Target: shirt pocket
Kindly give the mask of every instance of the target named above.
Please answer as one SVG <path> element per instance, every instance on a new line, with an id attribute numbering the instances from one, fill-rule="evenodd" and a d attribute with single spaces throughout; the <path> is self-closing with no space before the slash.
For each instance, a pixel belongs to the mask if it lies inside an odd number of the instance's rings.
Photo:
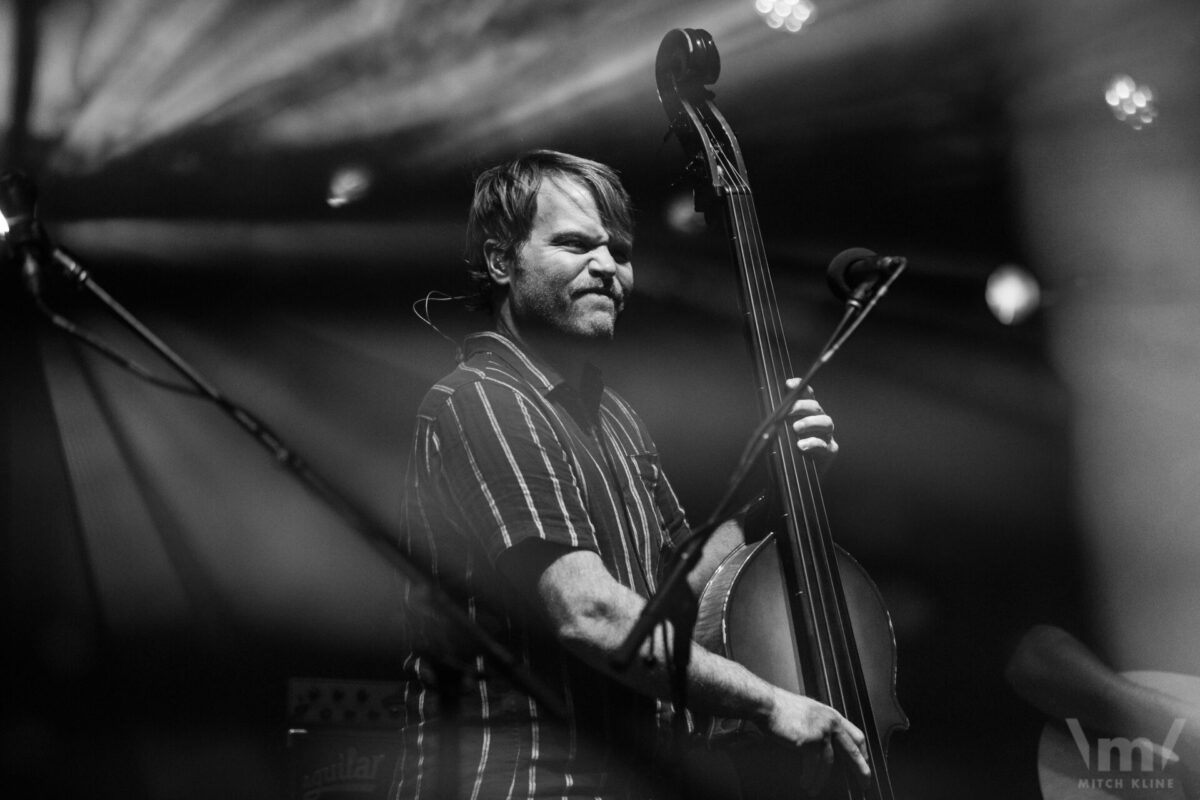
<path id="1" fill-rule="evenodd" d="M 647 531 L 648 545 L 655 547 L 664 553 L 673 548 L 671 541 L 672 515 L 668 514 L 672 506 L 664 502 L 664 497 L 670 494 L 657 452 L 641 452 L 628 455 L 636 482 L 641 484 L 636 490 L 644 501 L 651 529 Z"/>
<path id="2" fill-rule="evenodd" d="M 632 466 L 634 475 L 639 479 L 651 498 L 655 497 L 662 478 L 662 474 L 658 452 L 641 452 L 629 454 L 628 458 Z"/>

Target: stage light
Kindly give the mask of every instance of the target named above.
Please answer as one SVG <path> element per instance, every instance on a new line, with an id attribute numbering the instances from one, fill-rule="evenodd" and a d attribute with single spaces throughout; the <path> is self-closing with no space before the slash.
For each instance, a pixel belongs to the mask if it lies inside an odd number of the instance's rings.
<path id="1" fill-rule="evenodd" d="M 1036 278 L 1023 268 L 1013 264 L 1005 264 L 994 270 L 988 279 L 985 294 L 987 305 L 995 317 L 1004 325 L 1015 325 L 1025 321 L 1041 304 L 1041 288 Z"/>
<path id="2" fill-rule="evenodd" d="M 1136 131 L 1153 124 L 1158 115 L 1152 90 L 1149 86 L 1139 85 L 1130 75 L 1120 74 L 1113 77 L 1105 90 L 1105 99 L 1116 119 L 1129 125 Z"/>
<path id="3" fill-rule="evenodd" d="M 783 29 L 792 33 L 798 33 L 816 17 L 816 7 L 811 0 L 755 0 L 755 9 L 767 25 L 773 29 Z"/>
<path id="4" fill-rule="evenodd" d="M 0 238 L 6 238 L 9 229 L 8 225 L 7 220 L 2 211 L 0 211 Z"/>

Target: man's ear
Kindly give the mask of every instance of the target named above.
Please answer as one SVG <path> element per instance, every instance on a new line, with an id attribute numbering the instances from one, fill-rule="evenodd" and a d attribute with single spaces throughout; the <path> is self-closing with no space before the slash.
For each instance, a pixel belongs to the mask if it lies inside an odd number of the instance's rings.
<path id="1" fill-rule="evenodd" d="M 490 239 L 484 243 L 484 253 L 488 274 L 495 285 L 508 285 L 511 279 L 511 269 L 509 256 L 496 240 Z"/>

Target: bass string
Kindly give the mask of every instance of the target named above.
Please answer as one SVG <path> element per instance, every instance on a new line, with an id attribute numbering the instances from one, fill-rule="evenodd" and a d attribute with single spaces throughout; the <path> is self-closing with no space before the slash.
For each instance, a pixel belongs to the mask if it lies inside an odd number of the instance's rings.
<path id="1" fill-rule="evenodd" d="M 808 459 L 796 453 L 790 432 L 786 427 L 779 437 L 776 456 L 787 484 L 793 491 L 786 493 L 789 514 L 795 523 L 789 532 L 795 551 L 801 555 L 801 565 L 807 586 L 811 618 L 821 627 L 814 639 L 823 668 L 821 676 L 830 702 L 839 707 L 846 709 L 845 681 L 835 635 L 839 629 L 837 625 L 836 594 L 832 592 L 827 574 L 833 563 L 825 546 L 827 537 L 812 494 L 813 482 Z M 765 270 L 761 240 L 744 196 L 736 201 L 737 223 L 753 250 L 749 266 L 760 298 L 762 337 L 772 344 L 772 406 L 781 401 L 785 377 L 793 373 L 769 275 Z"/>
<path id="2" fill-rule="evenodd" d="M 741 270 L 748 314 L 757 355 L 767 411 L 781 400 L 783 378 L 790 373 L 790 359 L 786 350 L 786 339 L 778 335 L 778 330 L 772 330 L 770 309 L 777 306 L 771 284 L 762 266 L 765 260 L 762 256 L 761 238 L 752 224 L 751 209 L 746 206 L 748 187 L 741 171 L 723 151 L 717 148 L 718 167 L 722 172 L 719 183 L 727 185 L 729 214 L 738 264 Z M 819 585 L 808 570 L 797 573 L 804 578 L 804 594 L 814 611 L 808 615 L 814 624 L 823 624 L 824 609 Z M 835 675 L 827 667 L 833 665 L 824 644 L 827 638 L 822 631 L 810 641 L 818 650 L 822 676 Z M 783 463 L 779 464 L 782 478 L 791 485 L 795 465 L 788 462 L 785 454 Z M 784 494 L 786 509 L 793 520 L 797 516 L 793 498 L 789 492 Z M 833 685 L 825 679 L 826 697 L 837 703 Z M 813 560 L 811 556 L 802 560 L 811 566 Z M 780 454 L 787 452 L 777 444 Z M 711 138 L 716 138 L 710 128 L 708 133 Z"/>
<path id="3" fill-rule="evenodd" d="M 846 601 L 837 572 L 837 561 L 825 506 L 815 465 L 811 459 L 796 452 L 789 431 L 780 436 L 778 446 L 784 474 L 797 493 L 803 531 L 796 525 L 792 539 L 797 553 L 803 553 L 803 572 L 805 584 L 810 587 L 810 615 L 822 629 L 815 643 L 824 668 L 821 675 L 831 702 L 859 725 L 867 739 L 871 762 L 878 776 L 869 791 L 873 797 L 890 797 L 890 782 L 886 773 L 886 759 L 879 740 L 850 624 Z M 793 374 L 784 327 L 750 193 L 743 178 L 732 205 L 734 225 L 750 256 L 746 261 L 757 302 L 759 335 L 769 346 L 773 368 L 772 405 L 780 402 L 784 376 Z M 788 493 L 789 513 L 797 513 L 795 499 Z M 852 797 L 858 787 L 847 781 L 845 791 Z"/>
<path id="4" fill-rule="evenodd" d="M 784 467 L 800 489 L 808 488 L 807 502 L 802 490 L 800 496 L 807 540 L 795 543 L 808 557 L 811 569 L 804 569 L 804 580 L 811 599 L 812 618 L 824 627 L 824 635 L 817 638 L 827 691 L 861 726 L 867 736 L 873 764 L 878 768 L 886 763 L 878 741 L 861 671 L 857 667 L 857 654 L 848 622 L 845 599 L 832 570 L 837 568 L 823 499 L 814 464 L 810 458 L 795 455 L 789 435 L 784 435 L 782 444 Z M 718 162 L 733 183 L 728 206 L 735 234 L 736 247 L 745 280 L 748 310 L 754 327 L 772 405 L 780 402 L 784 376 L 791 375 L 791 362 L 777 298 L 768 270 L 764 246 L 747 180 L 721 147 L 716 147 Z M 849 663 L 844 670 L 842 660 L 825 650 L 825 640 L 833 644 L 836 640 Z M 716 138 L 710 127 L 707 132 L 711 140 Z M 878 781 L 876 786 L 886 786 L 886 781 Z M 849 680 L 844 673 L 847 669 L 852 673 Z"/>
<path id="5" fill-rule="evenodd" d="M 845 658 L 834 657 L 825 675 L 830 690 L 837 690 L 841 700 L 841 708 L 864 732 L 876 777 L 869 790 L 871 798 L 891 798 L 892 794 L 885 753 L 876 726 L 853 634 L 847 605 L 836 569 L 837 563 L 822 492 L 815 465 L 810 458 L 797 455 L 789 434 L 781 436 L 780 446 L 787 469 L 795 479 L 804 481 L 798 488 L 808 488 L 807 497 L 800 491 L 801 506 L 812 514 L 803 519 L 809 536 L 796 544 L 808 554 L 813 574 L 806 582 L 815 582 L 821 611 L 816 615 L 828 635 L 820 644 L 829 641 Z M 751 269 L 755 293 L 761 297 L 758 304 L 762 338 L 771 343 L 772 363 L 776 370 L 771 396 L 772 403 L 777 404 L 782 398 L 783 377 L 792 374 L 785 330 L 772 280 L 748 182 L 741 169 L 735 169 L 731 160 L 721 151 L 720 156 L 723 166 L 735 181 L 734 223 L 740 240 L 749 243 L 754 257 L 745 260 Z"/>
<path id="6" fill-rule="evenodd" d="M 786 339 L 778 313 L 778 300 L 766 269 L 765 249 L 747 198 L 751 198 L 747 179 L 720 146 L 714 148 L 723 177 L 729 182 L 727 207 L 729 212 L 753 336 L 759 345 L 756 349 L 767 399 L 767 412 L 781 401 L 785 378 L 792 373 Z M 804 593 L 812 622 L 822 629 L 811 639 L 816 649 L 827 698 L 836 705 L 842 705 L 841 674 L 837 659 L 828 646 L 835 626 L 831 625 L 827 582 L 820 578 L 821 566 L 812 519 L 802 496 L 798 508 L 792 492 L 784 492 L 786 511 L 796 524 L 804 524 L 809 536 L 793 538 L 793 546 L 801 556 L 801 575 L 804 582 Z M 800 488 L 799 478 L 801 470 L 786 433 L 776 447 L 782 479 L 790 486 Z M 720 141 L 709 127 L 706 132 L 711 140 Z"/>

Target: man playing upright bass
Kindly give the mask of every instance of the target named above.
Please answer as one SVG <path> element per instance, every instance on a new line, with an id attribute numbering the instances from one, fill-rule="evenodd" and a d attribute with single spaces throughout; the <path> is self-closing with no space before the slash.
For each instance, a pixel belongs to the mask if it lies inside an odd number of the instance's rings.
<path id="1" fill-rule="evenodd" d="M 653 636 L 628 671 L 614 672 L 608 664 L 660 580 L 660 567 L 689 529 L 648 432 L 632 408 L 604 384 L 595 362 L 610 341 L 633 286 L 630 201 L 614 170 L 593 161 L 543 149 L 487 170 L 478 178 L 468 224 L 467 256 L 479 306 L 492 311 L 492 329 L 467 337 L 459 365 L 430 389 L 420 407 L 407 481 L 405 544 L 480 624 L 514 652 L 521 663 L 562 698 L 569 714 L 557 720 L 501 676 L 482 670 L 460 701 L 457 785 L 461 798 L 589 797 L 622 798 L 655 796 L 653 761 L 670 686 L 661 636 Z M 870 776 L 861 731 L 826 704 L 770 685 L 734 662 L 693 645 L 687 680 L 692 709 L 753 722 L 768 736 L 799 750 L 805 784 L 814 789 L 825 779 L 837 749 L 864 779 Z M 405 722 L 393 798 L 427 798 L 435 796 L 437 706 L 423 656 L 414 651 L 405 661 Z M 825 463 L 836 453 L 832 421 L 810 395 L 795 404 L 792 424 L 798 447 Z M 730 522 L 713 538 L 691 579 L 697 589 L 742 532 Z"/>

